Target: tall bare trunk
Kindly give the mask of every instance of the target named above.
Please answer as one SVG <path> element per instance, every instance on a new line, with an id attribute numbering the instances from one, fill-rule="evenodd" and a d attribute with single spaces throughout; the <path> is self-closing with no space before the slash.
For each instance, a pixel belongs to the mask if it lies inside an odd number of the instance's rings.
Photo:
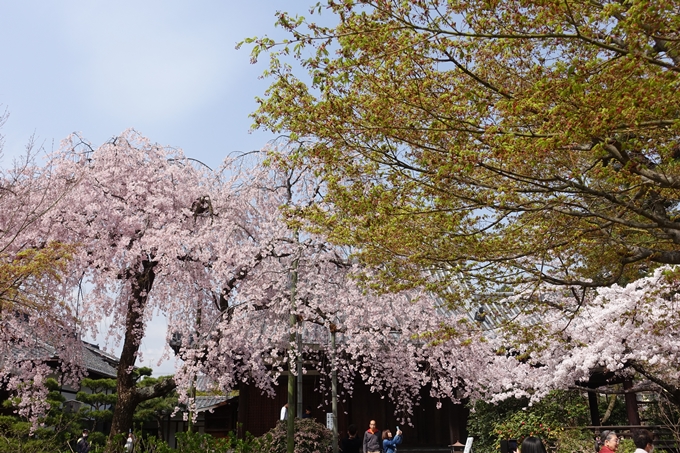
<path id="1" fill-rule="evenodd" d="M 154 268 L 157 262 L 143 259 L 141 268 L 127 277 L 133 287 L 128 301 L 124 340 L 117 371 L 117 398 L 114 410 L 107 453 L 113 451 L 112 439 L 117 434 L 126 434 L 133 426 L 133 417 L 136 407 L 142 400 L 136 391 L 136 383 L 132 371 L 135 365 L 143 331 L 143 314 L 155 277 Z"/>

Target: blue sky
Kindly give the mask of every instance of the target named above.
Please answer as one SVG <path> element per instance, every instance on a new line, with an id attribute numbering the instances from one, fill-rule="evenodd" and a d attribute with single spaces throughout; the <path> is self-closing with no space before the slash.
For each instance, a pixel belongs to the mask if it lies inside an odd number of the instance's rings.
<path id="1" fill-rule="evenodd" d="M 250 65 L 249 49 L 234 50 L 236 43 L 247 37 L 267 35 L 274 38 L 284 36 L 274 26 L 276 10 L 283 10 L 308 16 L 308 7 L 317 0 L 184 1 L 164 0 L 133 1 L 61 0 L 56 1 L 0 0 L 0 107 L 11 115 L 0 133 L 5 136 L 4 157 L 0 165 L 9 165 L 13 157 L 21 154 L 31 136 L 48 151 L 58 147 L 61 140 L 76 131 L 96 146 L 132 127 L 159 144 L 182 148 L 187 155 L 216 168 L 229 152 L 259 149 L 273 137 L 264 132 L 249 133 L 251 122 L 248 116 L 256 107 L 255 96 L 263 94 L 268 82 L 257 78 L 267 66 L 266 56 L 258 65 Z M 155 364 L 163 347 L 166 327 L 163 319 L 156 319 L 150 326 L 141 350 L 147 359 L 139 364 L 155 367 L 156 375 L 173 373 L 173 363 Z"/>
<path id="2" fill-rule="evenodd" d="M 247 115 L 256 108 L 254 97 L 264 92 L 268 82 L 257 79 L 266 66 L 266 57 L 257 65 L 249 64 L 249 48 L 235 49 L 236 42 L 255 35 L 284 36 L 274 26 L 276 10 L 283 10 L 307 15 L 312 0 L 190 1 L 128 1 L 62 0 L 56 1 L 0 0 L 0 105 L 10 113 L 10 118 L 1 132 L 6 139 L 4 165 L 21 152 L 32 133 L 49 151 L 71 132 L 79 132 L 96 146 L 131 126 L 157 143 L 182 148 L 186 154 L 216 167 L 230 151 L 258 149 L 272 137 L 265 133 L 249 133 L 250 121 Z"/>

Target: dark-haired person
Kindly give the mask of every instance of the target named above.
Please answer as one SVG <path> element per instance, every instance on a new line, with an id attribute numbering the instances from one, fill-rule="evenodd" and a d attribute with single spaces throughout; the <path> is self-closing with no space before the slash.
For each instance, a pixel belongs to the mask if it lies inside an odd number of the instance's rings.
<path id="1" fill-rule="evenodd" d="M 635 453 L 651 453 L 654 449 L 653 443 L 654 437 L 648 430 L 642 429 L 633 432 L 632 438 L 634 443 L 636 447 Z"/>
<path id="2" fill-rule="evenodd" d="M 363 453 L 381 453 L 381 443 L 380 432 L 377 428 L 376 420 L 371 420 L 369 424 L 369 429 L 364 433 L 363 444 Z"/>
<path id="3" fill-rule="evenodd" d="M 312 418 L 312 413 L 311 415 L 312 409 L 310 405 L 306 406 L 303 415 L 302 413 L 302 418 L 304 419 L 308 418 Z"/>
<path id="4" fill-rule="evenodd" d="M 383 453 L 396 453 L 397 445 L 401 444 L 402 440 L 402 430 L 396 430 L 396 435 L 393 439 L 390 429 L 385 429 L 382 434 L 382 441 Z"/>
<path id="5" fill-rule="evenodd" d="M 89 442 L 88 441 L 89 430 L 83 428 L 82 435 L 78 440 L 76 444 L 75 453 L 87 453 L 89 452 L 91 447 Z"/>
<path id="6" fill-rule="evenodd" d="M 540 438 L 531 436 L 524 439 L 521 445 L 521 450 L 520 448 L 521 453 L 547 453 L 544 445 Z"/>
<path id="7" fill-rule="evenodd" d="M 340 448 L 343 453 L 360 453 L 362 444 L 360 439 L 356 436 L 357 432 L 357 427 L 353 424 L 349 425 L 347 432 L 348 437 L 344 437 L 341 441 Z"/>
<path id="8" fill-rule="evenodd" d="M 598 453 L 614 453 L 618 449 L 619 443 L 619 439 L 616 433 L 613 431 L 606 430 L 601 433 L 600 437 L 603 445 Z"/>

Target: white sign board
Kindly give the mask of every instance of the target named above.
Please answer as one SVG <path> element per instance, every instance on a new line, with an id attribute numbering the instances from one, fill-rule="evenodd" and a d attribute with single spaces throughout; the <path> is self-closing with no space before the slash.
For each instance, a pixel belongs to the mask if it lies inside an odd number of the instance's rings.
<path id="1" fill-rule="evenodd" d="M 329 430 L 333 431 L 333 413 L 327 413 L 326 416 L 326 425 Z"/>
<path id="2" fill-rule="evenodd" d="M 464 453 L 470 453 L 471 451 L 473 441 L 473 437 L 468 437 L 465 444 Z"/>

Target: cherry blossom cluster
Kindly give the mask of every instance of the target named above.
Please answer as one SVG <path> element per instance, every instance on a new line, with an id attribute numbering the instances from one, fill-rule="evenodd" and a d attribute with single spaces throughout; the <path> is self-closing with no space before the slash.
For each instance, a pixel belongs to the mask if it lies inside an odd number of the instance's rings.
<path id="1" fill-rule="evenodd" d="M 518 317 L 513 322 L 514 326 L 493 340 L 495 347 L 506 352 L 505 357 L 512 357 L 516 368 L 508 368 L 502 379 L 506 388 L 490 386 L 496 400 L 511 394 L 521 393 L 538 399 L 552 389 L 560 389 L 586 385 L 593 372 L 608 373 L 633 378 L 639 383 L 646 382 L 666 391 L 677 393 L 680 388 L 680 370 L 677 365 L 680 358 L 680 335 L 677 328 L 680 308 L 677 292 L 679 272 L 677 266 L 661 266 L 646 276 L 623 286 L 618 285 L 588 290 L 564 287 L 545 287 L 540 290 L 540 296 L 532 306 L 532 313 Z M 519 304 L 530 293 L 519 293 L 510 303 Z"/>
<path id="2" fill-rule="evenodd" d="M 587 379 L 594 367 L 627 374 L 633 369 L 678 386 L 678 360 L 676 270 L 668 266 L 624 287 L 604 288 L 575 297 L 579 290 L 562 287 L 541 288 L 538 298 L 518 287 L 517 296 L 504 301 L 525 313 L 501 323 L 493 333 L 426 291 L 387 292 L 366 285 L 374 271 L 355 264 L 350 251 L 304 229 L 295 210 L 320 200 L 324 187 L 309 169 L 282 166 L 273 154 L 225 159 L 223 167 L 215 171 L 185 157 L 180 150 L 156 145 L 134 131 L 128 131 L 96 149 L 76 135 L 68 138 L 41 171 L 14 177 L 15 185 L 26 190 L 20 198 L 0 196 L 3 232 L 14 228 L 13 239 L 3 238 L 6 257 L 56 241 L 73 247 L 63 272 L 31 280 L 51 298 L 27 312 L 2 310 L 1 370 L 10 388 L 19 392 L 21 414 L 34 419 L 45 410 L 42 385 L 48 361 L 58 356 L 63 379 L 75 383 L 84 373 L 79 338 L 106 334 L 110 345 L 122 344 L 120 379 L 134 367 L 148 324 L 156 313 L 168 319 L 167 339 L 179 339 L 176 383 L 185 401 L 191 404 L 188 391 L 198 374 L 208 375 L 226 392 L 246 381 L 271 394 L 277 377 L 303 360 L 304 371 L 317 370 L 323 377 L 320 390 L 327 391 L 330 372 L 336 370 L 344 398 L 351 397 L 357 377 L 396 405 L 397 414 L 407 423 L 424 389 L 434 398 L 455 400 L 529 395 L 538 398 L 552 388 L 565 388 Z M 30 220 L 28 228 L 17 222 L 19 213 Z M 330 332 L 336 334 L 336 350 L 331 349 Z"/>

